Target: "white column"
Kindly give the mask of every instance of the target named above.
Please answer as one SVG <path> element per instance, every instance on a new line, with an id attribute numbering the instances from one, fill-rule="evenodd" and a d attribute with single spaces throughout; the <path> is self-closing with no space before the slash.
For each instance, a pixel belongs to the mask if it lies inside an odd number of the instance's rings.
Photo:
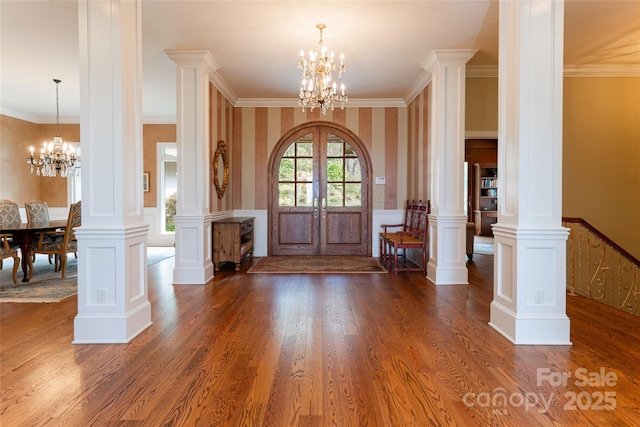
<path id="1" fill-rule="evenodd" d="M 427 278 L 437 285 L 468 284 L 468 271 L 466 267 L 466 228 L 467 218 L 464 214 L 464 186 L 463 181 L 465 118 L 465 92 L 466 62 L 475 54 L 476 50 L 455 50 L 437 50 L 432 52 L 423 65 L 424 69 L 431 72 L 430 131 L 429 157 L 430 165 L 430 193 L 432 213 L 429 217 L 429 258 L 427 266 Z"/>
<path id="2" fill-rule="evenodd" d="M 561 226 L 562 203 L 562 104 L 564 3 L 560 1 L 542 0 L 538 1 L 500 1 L 499 139 L 498 150 L 499 191 L 498 222 L 493 228 L 495 240 L 494 275 L 494 299 L 491 305 L 490 325 L 515 344 L 570 344 L 570 323 L 566 313 L 566 241 L 569 231 Z"/>
<path id="3" fill-rule="evenodd" d="M 141 1 L 99 1 L 82 0 L 78 2 L 80 70 L 82 175 L 82 226 L 77 230 L 78 244 L 78 313 L 74 322 L 74 343 L 127 343 L 151 324 L 151 308 L 148 299 L 146 253 L 148 226 L 143 222 L 142 161 L 142 149 L 141 8 Z"/>
<path id="4" fill-rule="evenodd" d="M 210 154 L 210 101 L 209 90 L 210 74 L 219 67 L 208 51 L 166 51 L 167 56 L 176 64 L 177 104 L 177 121 L 178 173 L 177 214 L 174 218 L 175 226 L 175 257 L 174 284 L 205 284 L 213 277 L 212 250 L 212 218 L 209 210 L 211 189 L 210 174 L 211 163 Z"/>

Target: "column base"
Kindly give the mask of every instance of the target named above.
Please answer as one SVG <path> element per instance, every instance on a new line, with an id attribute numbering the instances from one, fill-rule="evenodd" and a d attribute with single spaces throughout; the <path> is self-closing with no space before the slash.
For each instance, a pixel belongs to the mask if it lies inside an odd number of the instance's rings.
<path id="1" fill-rule="evenodd" d="M 196 215 L 176 215 L 174 218 L 176 234 L 175 235 L 175 266 L 173 274 L 173 284 L 199 284 L 204 285 L 214 277 L 214 267 L 212 263 L 212 220 L 210 216 Z"/>
<path id="2" fill-rule="evenodd" d="M 429 259 L 427 265 L 427 278 L 436 285 L 468 285 L 468 271 L 466 265 L 466 217 L 460 216 L 445 216 L 429 215 Z"/>
<path id="3" fill-rule="evenodd" d="M 456 267 L 450 268 L 438 266 L 434 263 L 430 262 L 427 265 L 427 279 L 436 285 L 468 285 L 468 271 L 466 267 L 462 268 Z"/>
<path id="4" fill-rule="evenodd" d="M 78 314 L 74 320 L 74 337 L 73 344 L 102 344 L 125 343 L 129 342 L 153 323 L 150 321 L 151 315 L 151 304 L 147 301 L 131 311 L 123 315 L 104 313 L 106 314 Z"/>
<path id="5" fill-rule="evenodd" d="M 565 315 L 550 315 L 538 314 L 518 315 L 509 309 L 494 301 L 491 305 L 490 310 L 490 320 L 489 325 L 514 344 L 521 345 L 572 345 L 570 338 L 570 319 Z"/>

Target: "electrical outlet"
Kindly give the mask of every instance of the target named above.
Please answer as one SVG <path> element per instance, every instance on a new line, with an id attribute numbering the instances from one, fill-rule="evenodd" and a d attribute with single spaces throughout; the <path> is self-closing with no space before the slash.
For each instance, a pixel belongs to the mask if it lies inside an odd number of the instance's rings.
<path id="1" fill-rule="evenodd" d="M 534 299 L 534 303 L 537 304 L 544 304 L 544 290 L 542 289 L 537 289 L 535 290 Z"/>
<path id="2" fill-rule="evenodd" d="M 375 183 L 378 185 L 385 185 L 386 181 L 386 178 L 384 177 L 375 177 Z"/>
<path id="3" fill-rule="evenodd" d="M 107 289 L 105 288 L 100 288 L 98 289 L 97 298 L 97 303 L 102 304 L 106 304 L 107 300 Z"/>
<path id="4" fill-rule="evenodd" d="M 376 201 L 379 202 L 384 202 L 385 198 L 384 199 L 384 195 L 378 195 L 380 196 L 376 196 Z"/>

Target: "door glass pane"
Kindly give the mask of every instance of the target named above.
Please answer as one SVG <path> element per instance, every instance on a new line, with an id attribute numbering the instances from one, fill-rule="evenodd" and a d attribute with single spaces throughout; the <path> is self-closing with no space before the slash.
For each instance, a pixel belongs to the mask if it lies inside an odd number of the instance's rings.
<path id="1" fill-rule="evenodd" d="M 345 161 L 345 181 L 352 182 L 361 182 L 361 169 L 360 162 L 358 158 L 346 158 Z"/>
<path id="2" fill-rule="evenodd" d="M 313 197 L 313 183 L 307 183 L 303 184 L 299 183 L 296 184 L 297 196 L 297 201 L 296 206 L 311 206 Z"/>
<path id="3" fill-rule="evenodd" d="M 339 136 L 331 134 L 327 134 L 327 204 L 330 206 L 362 206 L 362 166 L 354 149 Z"/>
<path id="4" fill-rule="evenodd" d="M 344 192 L 344 184 L 340 183 L 327 183 L 327 206 L 344 206 L 344 200 L 343 196 Z"/>
<path id="5" fill-rule="evenodd" d="M 344 143 L 345 147 L 345 157 L 357 157 L 357 155 L 353 148 L 347 143 L 346 142 Z"/>
<path id="6" fill-rule="evenodd" d="M 278 187 L 279 197 L 278 195 L 279 206 L 285 206 L 289 207 L 298 206 L 311 206 L 314 197 L 313 192 L 314 167 L 313 158 L 313 134 L 309 133 L 300 137 L 289 146 L 285 151 L 280 161 L 278 173 Z"/>
<path id="7" fill-rule="evenodd" d="M 341 139 L 340 142 L 328 142 L 327 147 L 327 157 L 343 157 L 343 143 Z M 334 135 L 330 135 L 327 137 L 332 138 L 330 137 L 336 138 Z"/>
<path id="8" fill-rule="evenodd" d="M 361 197 L 361 184 L 359 183 L 356 184 L 352 183 L 345 183 L 345 206 L 361 206 L 362 202 Z"/>
<path id="9" fill-rule="evenodd" d="M 298 142 L 297 145 L 297 156 L 300 157 L 312 157 L 313 155 L 313 146 L 312 142 Z M 310 135 L 305 135 L 305 136 L 300 139 L 305 139 L 310 137 Z"/>
<path id="10" fill-rule="evenodd" d="M 327 158 L 327 182 L 340 182 L 344 181 L 343 164 L 343 158 Z"/>
<path id="11" fill-rule="evenodd" d="M 295 157 L 295 147 L 296 147 L 295 143 L 289 146 L 283 155 L 283 157 Z"/>
<path id="12" fill-rule="evenodd" d="M 294 181 L 294 163 L 293 159 L 287 158 L 282 158 L 280 162 L 279 173 L 279 181 Z"/>
<path id="13" fill-rule="evenodd" d="M 313 180 L 313 158 L 299 158 L 295 160 L 297 164 L 296 173 L 296 181 L 309 181 L 309 182 Z"/>
<path id="14" fill-rule="evenodd" d="M 280 183 L 279 186 L 279 205 L 282 206 L 289 206 L 287 207 L 295 206 L 294 201 L 294 184 Z"/>

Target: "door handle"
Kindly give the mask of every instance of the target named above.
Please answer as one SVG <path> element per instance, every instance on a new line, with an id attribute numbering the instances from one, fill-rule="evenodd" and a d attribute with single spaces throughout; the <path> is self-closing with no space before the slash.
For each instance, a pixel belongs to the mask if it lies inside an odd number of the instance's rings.
<path id="1" fill-rule="evenodd" d="M 326 202 L 326 198 L 322 198 L 322 207 L 323 211 L 326 211 L 326 207 L 327 203 Z"/>
<path id="2" fill-rule="evenodd" d="M 316 212 L 318 208 L 318 199 L 316 196 L 313 201 L 313 206 L 314 212 Z"/>

